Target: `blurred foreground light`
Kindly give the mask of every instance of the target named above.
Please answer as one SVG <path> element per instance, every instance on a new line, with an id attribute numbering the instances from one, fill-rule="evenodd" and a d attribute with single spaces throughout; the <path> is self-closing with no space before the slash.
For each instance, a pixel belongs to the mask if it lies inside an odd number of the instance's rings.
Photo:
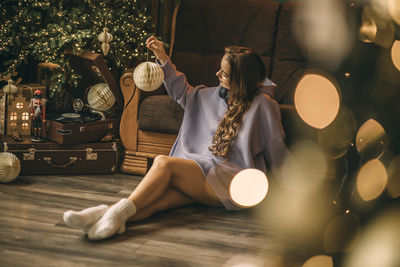
<path id="1" fill-rule="evenodd" d="M 399 25 L 400 25 L 400 0 L 388 0 L 387 5 L 388 11 L 393 20 Z"/>
<path id="2" fill-rule="evenodd" d="M 257 169 L 253 169 L 249 168 L 241 171 L 235 175 L 231 182 L 229 191 L 232 201 L 237 205 L 241 207 L 252 207 L 260 203 L 264 199 L 267 194 L 269 186 L 267 178 L 263 172 Z"/>
<path id="3" fill-rule="evenodd" d="M 318 142 L 330 158 L 336 159 L 344 155 L 349 149 L 355 134 L 357 127 L 357 123 L 354 115 L 352 111 L 344 106 L 343 105 L 338 114 L 334 120 L 330 125 L 323 129 L 317 132 L 317 138 Z"/>
<path id="4" fill-rule="evenodd" d="M 397 41 L 394 41 L 391 50 L 391 58 L 393 63 L 396 68 L 400 71 L 400 42 L 399 40 L 395 40 Z"/>
<path id="5" fill-rule="evenodd" d="M 350 212 L 345 212 L 347 213 L 338 216 L 331 220 L 325 229 L 323 235 L 323 247 L 325 252 L 330 253 L 342 253 L 350 251 L 354 246 L 358 240 L 361 232 L 360 225 L 360 221 L 357 215 Z"/>
<path id="6" fill-rule="evenodd" d="M 333 267 L 333 262 L 332 257 L 325 255 L 317 255 L 308 259 L 302 266 L 303 267 Z"/>
<path id="7" fill-rule="evenodd" d="M 387 187 L 387 191 L 392 198 L 396 198 L 400 196 L 400 155 L 397 155 L 391 162 L 388 168 L 388 175 L 389 177 Z"/>
<path id="8" fill-rule="evenodd" d="M 303 194 L 307 195 L 311 192 L 319 189 L 326 177 L 327 169 L 327 161 L 323 152 L 317 144 L 311 141 L 306 140 L 297 142 L 291 146 L 290 150 L 291 150 L 293 157 L 288 157 L 282 165 L 281 172 L 280 174 L 283 185 L 292 192 L 299 194 Z"/>
<path id="9" fill-rule="evenodd" d="M 367 120 L 359 129 L 356 136 L 356 147 L 359 154 L 365 159 L 380 158 L 385 151 L 387 144 L 387 138 L 386 133 L 383 127 L 376 121 L 372 119 Z"/>
<path id="10" fill-rule="evenodd" d="M 322 129 L 329 125 L 335 118 L 338 112 L 340 104 L 340 99 L 338 91 L 334 84 L 327 78 L 318 74 L 306 74 L 299 82 L 296 88 L 294 99 L 296 111 L 305 122 L 311 126 L 318 129 Z"/>
<path id="11" fill-rule="evenodd" d="M 294 32 L 297 39 L 306 49 L 309 58 L 320 61 L 327 62 L 331 66 L 337 66 L 348 53 L 352 45 L 353 40 L 351 31 L 349 27 L 349 17 L 346 16 L 345 7 L 340 1 L 334 0 L 325 0 L 323 1 L 303 1 L 303 5 L 298 8 L 294 16 Z"/>
<path id="12" fill-rule="evenodd" d="M 389 47 L 392 43 L 394 39 L 395 34 L 395 30 L 394 25 L 392 21 L 388 19 L 388 17 L 379 13 L 376 8 L 370 7 L 364 7 L 362 15 L 362 23 L 359 32 L 359 37 L 361 41 L 369 43 L 373 42 L 374 43 L 383 47 Z"/>
<path id="13" fill-rule="evenodd" d="M 238 254 L 238 255 L 233 256 L 222 266 L 227 267 L 261 267 L 266 266 L 265 264 L 265 260 L 260 257 L 255 256 L 245 255 Z"/>
<path id="14" fill-rule="evenodd" d="M 359 171 L 357 177 L 356 186 L 357 184 L 357 190 L 361 198 L 365 201 L 369 201 L 374 199 L 378 197 L 382 193 L 386 186 L 387 182 L 387 172 L 385 167 L 379 159 L 373 159 L 364 164 Z"/>
<path id="15" fill-rule="evenodd" d="M 400 260 L 400 255 L 399 251 L 400 245 L 400 216 L 399 207 L 398 205 L 393 208 L 382 213 L 370 223 L 365 228 L 357 245 L 346 257 L 343 266 L 346 267 L 392 267 L 399 266 Z"/>

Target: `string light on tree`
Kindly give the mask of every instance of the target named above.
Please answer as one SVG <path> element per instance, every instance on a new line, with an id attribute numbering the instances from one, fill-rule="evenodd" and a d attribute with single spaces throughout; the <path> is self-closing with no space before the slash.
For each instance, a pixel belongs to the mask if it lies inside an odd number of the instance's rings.
<path id="1" fill-rule="evenodd" d="M 68 59 L 63 55 L 64 48 L 72 48 L 73 52 L 78 53 L 84 50 L 107 53 L 110 64 L 118 66 L 117 72 L 121 75 L 123 71 L 134 66 L 145 59 L 145 39 L 152 34 L 153 26 L 149 17 L 145 12 L 137 7 L 136 1 L 126 0 L 105 1 L 99 0 L 93 0 L 81 1 L 79 5 L 70 5 L 69 0 L 52 1 L 42 0 L 29 1 L 17 0 L 1 0 L 0 5 L 0 40 L 2 40 L 0 48 L 0 57 L 5 66 L 1 71 L 0 78 L 6 77 L 13 69 L 17 69 L 22 65 L 27 63 L 28 57 L 39 62 L 51 62 L 63 67 L 54 71 L 61 73 L 61 80 L 56 72 L 51 78 L 49 93 L 53 94 L 65 87 L 71 87 L 78 83 L 79 77 L 71 77 L 71 66 L 65 63 Z M 105 26 L 103 18 L 106 18 L 108 29 L 112 29 L 112 52 L 106 51 L 111 40 L 108 38 L 98 41 L 99 35 Z"/>

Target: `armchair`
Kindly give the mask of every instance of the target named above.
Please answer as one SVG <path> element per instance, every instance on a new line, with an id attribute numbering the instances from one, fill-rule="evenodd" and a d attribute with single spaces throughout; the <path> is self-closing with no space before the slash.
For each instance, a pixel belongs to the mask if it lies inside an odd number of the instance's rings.
<path id="1" fill-rule="evenodd" d="M 299 3 L 295 2 L 281 3 L 273 1 L 257 0 L 243 0 L 237 1 L 223 0 L 219 1 L 211 0 L 182 0 L 173 13 L 169 54 L 177 69 L 185 73 L 190 84 L 195 85 L 204 84 L 212 87 L 218 84 L 216 74 L 226 45 L 238 45 L 252 47 L 261 57 L 265 64 L 268 76 L 279 85 L 276 96 L 281 107 L 284 127 L 287 132 L 290 125 L 299 121 L 292 105 L 294 88 L 304 71 L 307 61 L 301 48 L 297 46 L 291 31 L 291 17 L 294 10 Z M 125 103 L 120 125 L 120 138 L 125 149 L 125 153 L 121 168 L 122 172 L 141 175 L 146 173 L 156 155 L 161 154 L 168 155 L 177 135 L 184 111 L 166 93 L 163 86 L 152 93 L 140 91 L 135 85 L 132 76 L 133 71 L 129 71 L 121 76 L 120 83 Z M 288 143 L 292 137 L 287 134 Z M 302 124 L 302 129 L 308 128 Z"/>

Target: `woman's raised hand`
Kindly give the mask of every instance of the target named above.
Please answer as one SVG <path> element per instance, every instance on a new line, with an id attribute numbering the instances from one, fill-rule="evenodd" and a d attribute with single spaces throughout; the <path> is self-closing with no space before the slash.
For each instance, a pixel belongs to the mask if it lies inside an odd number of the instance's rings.
<path id="1" fill-rule="evenodd" d="M 163 43 L 154 36 L 150 36 L 146 41 L 146 47 L 153 52 L 162 65 L 167 61 L 167 55 L 164 49 Z"/>

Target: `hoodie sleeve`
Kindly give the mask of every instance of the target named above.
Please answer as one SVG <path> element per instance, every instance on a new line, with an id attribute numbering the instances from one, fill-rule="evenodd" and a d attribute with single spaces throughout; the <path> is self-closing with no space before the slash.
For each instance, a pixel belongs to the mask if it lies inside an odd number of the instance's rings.
<path id="1" fill-rule="evenodd" d="M 187 96 L 193 92 L 196 89 L 190 85 L 187 81 L 186 76 L 181 72 L 177 71 L 175 65 L 171 61 L 169 57 L 165 64 L 161 66 L 164 72 L 164 80 L 163 82 L 167 92 L 170 97 L 179 104 L 180 104 L 183 109 L 185 109 L 187 101 Z"/>
<path id="2" fill-rule="evenodd" d="M 281 115 L 279 106 L 277 102 L 272 99 L 270 95 L 262 94 L 262 97 L 259 98 L 260 115 L 262 123 L 259 129 L 260 132 L 259 135 L 263 136 L 265 141 L 263 149 L 263 153 L 266 164 L 272 172 L 274 177 L 278 176 L 278 171 L 286 159 L 290 154 L 288 149 L 285 143 L 285 135 L 281 121 Z"/>

